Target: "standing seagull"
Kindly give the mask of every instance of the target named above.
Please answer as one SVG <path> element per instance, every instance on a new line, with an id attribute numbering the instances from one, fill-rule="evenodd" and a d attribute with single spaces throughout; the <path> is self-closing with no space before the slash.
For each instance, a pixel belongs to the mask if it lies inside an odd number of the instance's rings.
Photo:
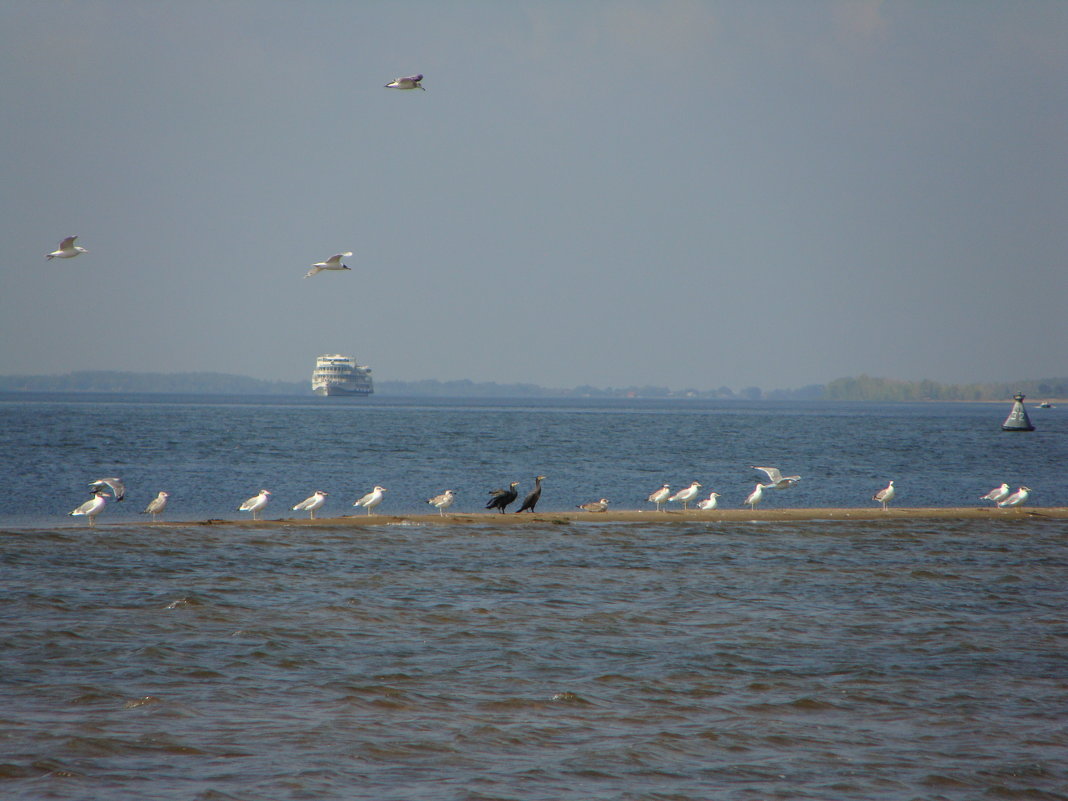
<path id="1" fill-rule="evenodd" d="M 683 509 L 687 510 L 689 502 L 697 495 L 697 491 L 702 485 L 696 481 L 693 481 L 690 486 L 679 491 L 667 499 L 669 502 L 678 501 L 683 503 Z"/>
<path id="2" fill-rule="evenodd" d="M 659 512 L 663 503 L 666 502 L 670 494 L 670 489 L 669 485 L 665 483 L 661 488 L 655 491 L 648 496 L 647 501 L 656 504 L 657 510 Z"/>
<path id="3" fill-rule="evenodd" d="M 267 504 L 271 493 L 265 489 L 261 489 L 257 495 L 248 499 L 239 507 L 238 511 L 248 511 L 252 512 L 253 520 L 258 520 L 258 514 Z"/>
<path id="4" fill-rule="evenodd" d="M 372 509 L 381 503 L 386 488 L 376 485 L 371 492 L 367 493 L 354 503 L 353 506 L 363 506 L 367 511 L 368 515 L 372 514 Z"/>
<path id="5" fill-rule="evenodd" d="M 150 514 L 154 523 L 158 520 L 158 515 L 162 514 L 167 504 L 169 493 L 165 491 L 160 491 L 156 497 L 148 505 L 142 514 Z"/>
<path id="6" fill-rule="evenodd" d="M 1008 508 L 1017 507 L 1023 505 L 1029 497 L 1030 489 L 1024 486 L 1020 486 L 1017 491 L 996 504 L 1001 508 Z"/>
<path id="7" fill-rule="evenodd" d="M 756 506 L 763 500 L 763 490 L 765 485 L 757 483 L 754 489 L 746 499 L 743 505 L 750 505 L 751 509 L 755 511 Z"/>
<path id="8" fill-rule="evenodd" d="M 778 467 L 762 467 L 754 466 L 751 468 L 765 473 L 768 479 L 769 483 L 763 486 L 766 488 L 786 489 L 795 485 L 802 477 L 798 475 L 783 477 Z"/>
<path id="9" fill-rule="evenodd" d="M 125 495 L 125 486 L 121 479 L 117 477 L 111 477 L 109 478 L 102 478 L 90 483 L 89 486 L 101 491 L 105 485 L 110 488 L 114 494 L 115 499 L 118 503 L 123 500 Z"/>
<path id="10" fill-rule="evenodd" d="M 998 487 L 993 489 L 985 495 L 980 498 L 980 500 L 989 500 L 996 504 L 1000 504 L 1000 502 L 1006 499 L 1010 494 L 1009 484 L 1003 483 Z"/>
<path id="11" fill-rule="evenodd" d="M 517 492 L 518 482 L 511 482 L 509 489 L 505 490 L 498 489 L 490 492 L 492 497 L 485 507 L 487 509 L 497 509 L 503 514 L 507 506 L 516 500 L 518 494 Z"/>
<path id="12" fill-rule="evenodd" d="M 881 503 L 884 511 L 888 511 L 888 504 L 893 498 L 895 494 L 894 482 L 891 480 L 887 487 L 877 492 L 871 499 Z"/>
<path id="13" fill-rule="evenodd" d="M 325 502 L 328 493 L 321 490 L 316 490 L 314 494 L 291 508 L 295 511 L 308 511 L 310 515 L 309 519 L 313 520 L 316 519 L 315 513 Z"/>
<path id="14" fill-rule="evenodd" d="M 62 240 L 57 250 L 50 253 L 46 254 L 46 259 L 51 260 L 54 258 L 72 258 L 84 253 L 88 253 L 87 249 L 76 245 L 74 243 L 78 235 L 69 236 Z"/>
<path id="15" fill-rule="evenodd" d="M 415 75 L 397 78 L 390 83 L 386 84 L 384 88 L 391 88 L 403 90 L 421 89 L 425 91 L 425 88 L 420 83 L 424 76 L 420 73 Z"/>
<path id="16" fill-rule="evenodd" d="M 586 512 L 599 513 L 606 512 L 609 504 L 608 499 L 602 498 L 595 502 L 589 502 L 580 505 L 576 507 Z"/>
<path id="17" fill-rule="evenodd" d="M 538 475 L 535 479 L 535 487 L 525 498 L 516 513 L 520 513 L 526 511 L 534 512 L 536 504 L 538 503 L 541 493 L 541 481 L 547 477 L 543 475 Z"/>
<path id="18" fill-rule="evenodd" d="M 697 505 L 698 508 L 706 511 L 716 509 L 718 503 L 716 498 L 720 497 L 719 493 L 712 491 L 707 499 L 700 501 Z"/>
<path id="19" fill-rule="evenodd" d="M 453 503 L 455 494 L 453 490 L 449 489 L 427 500 L 427 503 L 433 506 L 439 510 L 439 516 L 445 517 L 444 510 L 450 507 Z"/>
<path id="20" fill-rule="evenodd" d="M 351 268 L 342 263 L 342 259 L 353 256 L 353 252 L 345 252 L 334 255 L 325 261 L 313 264 L 311 268 L 303 278 L 308 278 L 313 276 L 324 270 L 351 270 Z"/>
<path id="21" fill-rule="evenodd" d="M 89 527 L 95 527 L 95 516 L 104 510 L 107 500 L 110 496 L 100 490 L 93 491 L 93 497 L 68 514 L 72 516 L 87 516 L 89 520 Z"/>

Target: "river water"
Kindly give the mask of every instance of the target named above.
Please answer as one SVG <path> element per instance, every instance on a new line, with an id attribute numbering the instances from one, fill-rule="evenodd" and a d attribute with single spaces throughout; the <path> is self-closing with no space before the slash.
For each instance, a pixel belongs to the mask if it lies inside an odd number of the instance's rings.
<path id="1" fill-rule="evenodd" d="M 203 399 L 8 399 L 0 407 L 8 482 L 0 516 L 0 798 L 36 799 L 1064 799 L 1068 792 L 1068 524 L 1025 514 L 999 520 L 758 523 L 715 522 L 325 526 L 150 526 L 138 513 L 159 488 L 173 492 L 172 520 L 240 519 L 237 504 L 263 486 L 275 493 L 266 516 L 278 518 L 316 487 L 328 490 L 335 515 L 376 482 L 390 488 L 381 511 L 426 512 L 425 497 L 449 486 L 460 491 L 456 509 L 478 510 L 491 487 L 545 473 L 544 510 L 564 509 L 603 494 L 621 508 L 637 508 L 655 485 L 700 480 L 737 506 L 755 479 L 751 464 L 774 464 L 804 477 L 798 488 L 770 495 L 777 506 L 871 506 L 870 494 L 894 477 L 902 506 L 972 505 L 1001 480 L 1032 487 L 1035 506 L 1065 505 L 1063 417 L 1033 414 L 1038 432 L 1006 435 L 998 429 L 1007 407 L 941 405 L 701 404 L 399 402 L 382 399 L 363 405 Z M 109 506 L 94 529 L 65 514 L 85 497 L 86 481 L 121 474 L 128 486 L 128 500 Z"/>

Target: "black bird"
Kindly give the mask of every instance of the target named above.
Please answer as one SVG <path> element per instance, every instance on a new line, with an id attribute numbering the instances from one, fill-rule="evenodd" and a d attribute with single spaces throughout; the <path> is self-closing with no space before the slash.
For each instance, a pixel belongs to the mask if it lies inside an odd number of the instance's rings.
<path id="1" fill-rule="evenodd" d="M 508 490 L 503 490 L 499 489 L 491 491 L 490 494 L 494 496 L 485 507 L 487 509 L 497 509 L 503 514 L 506 506 L 515 501 L 518 495 L 517 490 L 518 482 L 512 482 Z"/>
<path id="2" fill-rule="evenodd" d="M 517 514 L 528 510 L 534 513 L 536 504 L 538 503 L 541 493 L 541 482 L 547 476 L 539 475 L 535 479 L 535 487 L 525 498 L 521 506 L 517 511 Z"/>

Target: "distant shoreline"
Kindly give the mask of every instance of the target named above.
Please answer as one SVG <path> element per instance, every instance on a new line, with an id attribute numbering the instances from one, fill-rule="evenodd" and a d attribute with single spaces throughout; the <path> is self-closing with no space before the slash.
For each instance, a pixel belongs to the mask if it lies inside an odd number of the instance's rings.
<path id="1" fill-rule="evenodd" d="M 451 514 L 443 517 L 437 514 L 361 514 L 312 519 L 296 517 L 254 520 L 248 519 L 212 519 L 193 521 L 108 521 L 101 517 L 96 528 L 139 526 L 154 529 L 203 527 L 269 528 L 312 527 L 364 528 L 377 526 L 476 525 L 491 527 L 510 527 L 529 524 L 562 525 L 577 523 L 618 523 L 635 524 L 793 522 L 806 523 L 835 522 L 897 522 L 923 520 L 982 520 L 1008 522 L 1042 519 L 1068 519 L 1068 507 L 1028 507 L 1001 509 L 995 507 L 891 508 L 885 511 L 877 508 L 840 508 L 744 509 L 669 511 L 618 510 L 601 513 L 582 512 L 506 513 L 480 512 Z M 79 529 L 88 526 L 63 526 Z"/>
<path id="2" fill-rule="evenodd" d="M 379 397 L 518 400 L 523 399 L 717 401 L 749 402 L 774 401 L 863 402 L 937 402 L 1008 403 L 1016 393 L 1023 392 L 1036 406 L 1039 401 L 1068 402 L 1068 377 L 946 385 L 936 381 L 887 379 L 863 375 L 789 389 L 768 389 L 752 386 L 737 390 L 724 386 L 717 389 L 673 388 L 652 385 L 547 387 L 531 383 L 427 379 L 408 381 L 377 378 L 375 394 Z M 57 375 L 0 375 L 0 393 L 38 393 L 233 396 L 268 396 L 284 398 L 314 398 L 309 381 L 268 380 L 233 374 L 206 372 L 164 373 L 140 373 L 124 371 L 90 370 Z"/>
<path id="3" fill-rule="evenodd" d="M 440 401 L 452 402 L 465 400 L 513 402 L 558 400 L 572 402 L 584 401 L 655 402 L 685 404 L 714 402 L 728 404 L 792 403 L 807 404 L 831 403 L 856 404 L 948 404 L 1011 406 L 1013 399 L 955 400 L 932 399 L 912 400 L 848 399 L 716 398 L 700 398 L 676 396 L 641 395 L 632 397 L 601 395 L 510 395 L 478 394 L 462 395 L 377 392 L 370 396 L 348 397 L 324 397 L 311 393 L 202 392 L 196 391 L 135 391 L 0 389 L 0 401 L 31 400 L 52 400 L 58 397 L 82 401 L 102 400 L 135 402 L 144 398 L 227 399 L 238 399 L 293 402 L 304 401 L 329 405 L 334 404 L 369 405 L 382 400 L 399 400 L 429 402 Z M 1068 406 L 1068 398 L 1042 397 L 1034 400 L 1029 398 L 1024 405 L 1029 409 L 1038 409 L 1041 402 L 1049 402 L 1055 408 L 1061 405 Z"/>

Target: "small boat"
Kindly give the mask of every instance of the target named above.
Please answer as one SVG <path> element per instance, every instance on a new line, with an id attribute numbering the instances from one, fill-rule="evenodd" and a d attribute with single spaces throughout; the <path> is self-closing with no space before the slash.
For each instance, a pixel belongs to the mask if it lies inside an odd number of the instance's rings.
<path id="1" fill-rule="evenodd" d="M 1039 404 L 1038 403 L 1039 408 L 1047 409 L 1052 408 L 1053 408 L 1053 404 L 1048 401 L 1044 401 Z"/>

